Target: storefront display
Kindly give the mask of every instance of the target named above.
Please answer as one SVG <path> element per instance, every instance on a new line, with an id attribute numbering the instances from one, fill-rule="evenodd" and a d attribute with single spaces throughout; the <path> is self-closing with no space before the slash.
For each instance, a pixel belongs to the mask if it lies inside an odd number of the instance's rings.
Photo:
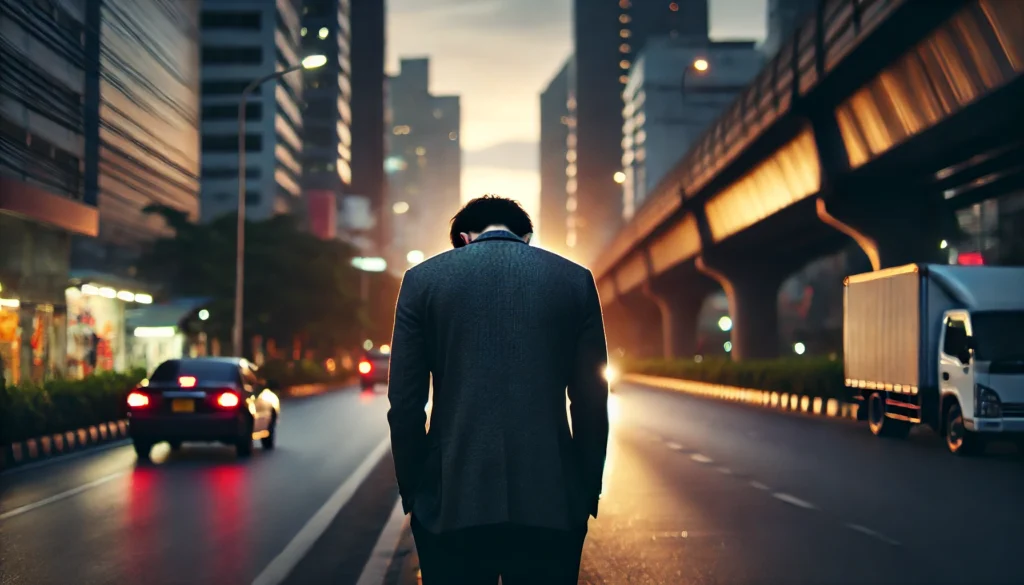
<path id="1" fill-rule="evenodd" d="M 79 288 L 70 288 L 66 291 L 67 303 L 67 366 L 68 376 L 74 378 L 82 378 L 99 371 L 123 371 L 126 365 L 124 339 L 125 335 L 124 302 L 119 299 L 100 294 L 85 294 Z"/>

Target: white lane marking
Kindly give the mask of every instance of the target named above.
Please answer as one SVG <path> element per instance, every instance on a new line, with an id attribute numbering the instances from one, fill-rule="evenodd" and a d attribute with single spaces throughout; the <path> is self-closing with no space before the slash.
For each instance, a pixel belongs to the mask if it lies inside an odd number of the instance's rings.
<path id="1" fill-rule="evenodd" d="M 390 437 L 386 439 L 376 446 L 348 478 L 307 522 L 287 545 L 253 581 L 253 585 L 278 585 L 283 582 L 329 526 L 343 506 L 351 499 L 356 490 L 385 455 L 390 446 Z"/>
<path id="2" fill-rule="evenodd" d="M 714 461 L 706 456 L 699 453 L 694 453 L 696 454 L 691 455 L 691 459 L 696 462 L 703 463 L 710 463 Z"/>
<path id="3" fill-rule="evenodd" d="M 4 471 L 0 473 L 0 477 L 7 477 L 48 466 L 73 460 L 86 456 L 96 454 L 119 447 L 123 447 L 131 444 L 131 439 L 121 439 L 101 445 L 83 447 L 76 450 L 61 454 L 55 454 L 35 462 L 23 464 Z"/>
<path id="4" fill-rule="evenodd" d="M 717 470 L 721 473 L 725 475 L 729 475 L 733 473 L 732 472 L 729 468 L 725 467 L 719 467 Z"/>
<path id="5" fill-rule="evenodd" d="M 773 493 L 773 497 L 789 504 L 803 508 L 812 510 L 817 508 L 814 505 L 806 501 L 786 493 L 778 492 Z"/>
<path id="6" fill-rule="evenodd" d="M 37 501 L 32 503 L 21 506 L 0 514 L 0 520 L 11 518 L 59 501 L 69 498 L 104 484 L 125 475 L 127 471 L 122 471 L 108 475 L 66 491 L 54 495 Z"/>
<path id="7" fill-rule="evenodd" d="M 356 585 L 383 585 L 406 523 L 406 516 L 403 509 L 400 497 L 394 507 L 390 516 L 381 533 Z"/>
<path id="8" fill-rule="evenodd" d="M 902 546 L 899 542 L 887 537 L 880 533 L 864 526 L 856 524 L 849 523 L 844 526 L 850 529 L 877 539 L 887 544 L 894 546 Z"/>
<path id="9" fill-rule="evenodd" d="M 751 480 L 750 485 L 756 489 L 762 490 L 766 491 L 770 489 L 769 486 L 757 481 L 752 481 Z"/>
<path id="10" fill-rule="evenodd" d="M 668 442 L 665 444 L 669 449 L 677 451 L 684 449 L 682 445 L 674 442 Z"/>

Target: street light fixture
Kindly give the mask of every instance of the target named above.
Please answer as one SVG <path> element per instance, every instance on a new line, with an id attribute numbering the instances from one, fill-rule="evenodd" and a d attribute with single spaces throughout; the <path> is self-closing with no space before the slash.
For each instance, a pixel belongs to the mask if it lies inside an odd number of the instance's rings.
<path id="1" fill-rule="evenodd" d="M 692 71 L 700 75 L 706 75 L 710 68 L 710 65 L 707 59 L 700 57 L 695 59 L 692 63 L 683 70 L 681 81 L 680 94 L 684 102 L 684 109 L 686 105 L 685 103 L 686 85 L 687 75 Z"/>
<path id="2" fill-rule="evenodd" d="M 613 178 L 615 182 L 619 184 L 623 184 L 624 183 L 626 179 L 626 174 L 621 171 L 617 171 L 619 172 L 615 172 Z"/>
<path id="3" fill-rule="evenodd" d="M 245 133 L 246 105 L 248 96 L 265 82 L 282 77 L 296 71 L 321 67 L 328 62 L 325 55 L 311 55 L 304 58 L 300 64 L 259 78 L 250 83 L 242 92 L 238 109 L 238 129 L 239 133 L 238 152 L 239 175 L 238 180 L 238 199 L 236 249 L 236 271 L 234 320 L 232 332 L 232 342 L 234 355 L 239 357 L 243 356 L 243 332 L 242 328 L 243 312 L 243 303 L 246 197 L 246 137 Z"/>

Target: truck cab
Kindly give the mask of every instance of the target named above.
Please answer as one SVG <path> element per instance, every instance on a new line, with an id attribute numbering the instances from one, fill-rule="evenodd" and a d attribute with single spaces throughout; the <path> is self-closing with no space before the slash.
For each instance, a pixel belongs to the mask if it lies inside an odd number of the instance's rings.
<path id="1" fill-rule="evenodd" d="M 944 312 L 939 353 L 939 387 L 944 423 L 943 433 L 951 452 L 974 451 L 981 447 L 984 439 L 999 433 L 1024 434 L 1024 310 L 971 311 L 958 309 Z"/>

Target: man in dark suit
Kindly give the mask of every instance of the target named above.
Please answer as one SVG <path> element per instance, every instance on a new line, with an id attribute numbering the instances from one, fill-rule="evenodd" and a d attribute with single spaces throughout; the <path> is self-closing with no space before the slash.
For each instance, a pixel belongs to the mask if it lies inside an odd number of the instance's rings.
<path id="1" fill-rule="evenodd" d="M 399 487 L 405 511 L 411 514 L 424 585 L 496 585 L 500 574 L 504 585 L 576 585 L 589 516 L 597 516 L 608 437 L 607 384 L 603 376 L 607 353 L 600 302 L 592 272 L 557 255 L 529 245 L 533 229 L 529 215 L 514 200 L 487 195 L 469 202 L 452 220 L 450 238 L 455 249 L 426 260 L 405 273 L 398 300 L 392 346 L 389 387 L 391 439 Z M 429 432 L 424 429 L 431 377 L 434 387 Z M 567 394 L 572 422 L 571 432 L 566 410 Z"/>

